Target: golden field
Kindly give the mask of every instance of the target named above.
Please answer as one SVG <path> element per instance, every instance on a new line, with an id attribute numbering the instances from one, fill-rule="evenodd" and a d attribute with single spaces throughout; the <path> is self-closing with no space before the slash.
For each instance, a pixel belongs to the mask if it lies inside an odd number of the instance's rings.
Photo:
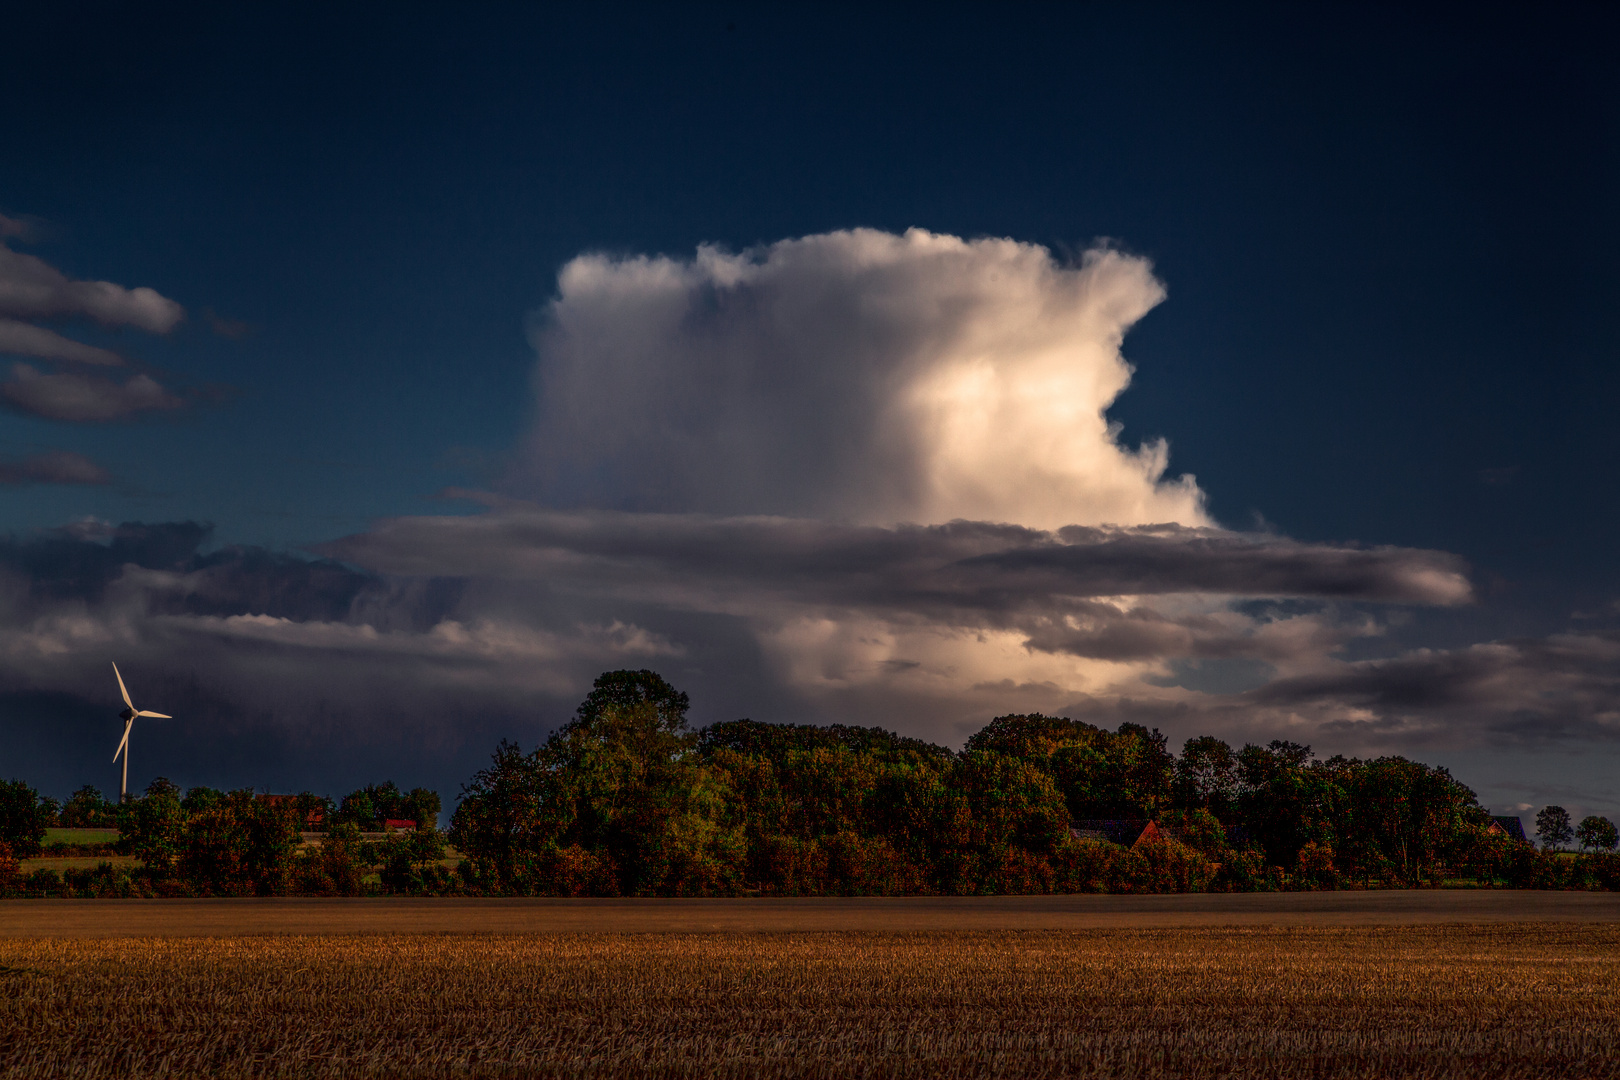
<path id="1" fill-rule="evenodd" d="M 580 1076 L 870 1077 L 1039 1076 L 1176 1077 L 1620 1077 L 1620 926 L 1543 924 L 1406 928 L 1204 928 L 1017 932 L 485 935 L 0 940 L 0 1074 L 8 1077 L 131 1076 L 303 1077 Z"/>

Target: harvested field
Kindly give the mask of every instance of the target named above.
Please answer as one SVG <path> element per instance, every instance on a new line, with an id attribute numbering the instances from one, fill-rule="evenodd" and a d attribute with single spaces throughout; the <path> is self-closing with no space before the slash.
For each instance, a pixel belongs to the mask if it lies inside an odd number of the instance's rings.
<path id="1" fill-rule="evenodd" d="M 1610 925 L 1545 925 L 1330 929 L 1208 929 L 968 933 L 470 935 L 0 941 L 0 1076 L 594 1076 L 939 1077 L 988 1075 L 1150 1077 L 1608 1077 L 1620 1075 L 1620 928 Z"/>
<path id="2" fill-rule="evenodd" d="M 93 869 L 104 863 L 120 868 L 133 870 L 141 865 L 137 858 L 112 855 L 97 856 L 39 857 L 20 860 L 21 873 L 27 874 L 39 869 L 51 869 L 59 873 L 71 869 Z"/>
<path id="3" fill-rule="evenodd" d="M 42 842 L 47 845 L 53 843 L 82 844 L 113 844 L 119 839 L 120 833 L 116 828 L 81 828 L 54 827 L 46 829 Z"/>

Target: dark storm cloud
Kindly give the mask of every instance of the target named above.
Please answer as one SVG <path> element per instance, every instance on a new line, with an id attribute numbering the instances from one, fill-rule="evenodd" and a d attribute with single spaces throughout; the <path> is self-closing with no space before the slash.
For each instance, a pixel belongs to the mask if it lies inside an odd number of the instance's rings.
<path id="1" fill-rule="evenodd" d="M 1292 711 L 1315 717 L 1326 732 L 1378 741 L 1439 742 L 1459 732 L 1470 732 L 1495 744 L 1533 744 L 1564 740 L 1612 740 L 1620 738 L 1620 634 L 1611 632 L 1502 640 L 1454 650 L 1420 650 L 1393 658 L 1332 665 L 1318 672 L 1278 679 L 1244 696 L 1246 702 L 1265 712 Z"/>
<path id="2" fill-rule="evenodd" d="M 1303 544 L 1272 536 L 1172 528 L 1043 531 L 981 523 L 886 528 L 764 518 L 550 512 L 508 505 L 474 517 L 393 519 L 309 558 L 245 547 L 206 551 L 210 528 L 193 522 L 111 526 L 93 521 L 0 543 L 0 698 L 104 697 L 108 659 L 130 668 L 171 711 L 231 729 L 282 730 L 285 738 L 438 738 L 479 718 L 531 716 L 577 696 L 597 671 L 624 666 L 686 670 L 689 658 L 706 657 L 716 680 L 753 679 L 751 693 L 807 715 L 882 723 L 948 740 L 999 712 L 1044 709 L 1112 725 L 1126 719 L 1241 739 L 1282 734 L 1344 749 L 1608 739 L 1620 733 L 1620 638 L 1598 634 L 1512 641 L 1350 663 L 1335 657 L 1347 639 L 1378 631 L 1370 616 L 1346 602 L 1455 603 L 1469 595 L 1457 561 L 1437 552 Z M 1113 673 L 1077 693 L 1042 676 L 1067 664 Z M 737 659 L 738 635 L 757 641 L 764 667 Z M 1233 595 L 1302 597 L 1275 605 L 1230 601 Z M 975 668 L 956 647 L 995 653 Z M 1255 689 L 1220 682 L 1229 664 Z M 1023 655 L 1034 674 L 1002 678 Z M 1211 690 L 1176 674 L 1191 664 Z M 1013 654 L 985 642 L 988 633 L 1012 642 Z"/>
<path id="3" fill-rule="evenodd" d="M 91 521 L 0 542 L 0 701 L 32 701 L 59 695 L 101 704 L 113 692 L 109 662 L 114 660 L 188 723 L 214 724 L 216 734 L 270 725 L 289 737 L 320 741 L 413 738 L 424 744 L 476 719 L 517 715 L 549 696 L 567 695 L 601 669 L 671 654 L 670 646 L 636 628 L 610 622 L 552 630 L 479 616 L 458 617 L 465 582 L 432 578 L 388 579 L 335 562 L 246 547 L 205 550 L 212 528 L 193 522 L 112 525 Z"/>
<path id="4" fill-rule="evenodd" d="M 1273 662 L 1314 655 L 1341 644 L 1355 629 L 1320 612 L 1327 601 L 1429 604 L 1461 604 L 1472 595 L 1460 560 L 1444 553 L 1410 549 L 1301 544 L 1282 537 L 1173 526 L 1062 529 L 1054 533 L 1010 525 L 962 521 L 930 526 L 861 526 L 795 519 L 557 511 L 507 504 L 479 516 L 396 519 L 323 547 L 325 553 L 391 576 L 445 575 L 542 583 L 551 591 L 586 597 L 608 610 L 634 603 L 676 611 L 724 614 L 764 625 L 805 618 L 868 621 L 971 632 L 990 630 L 1014 633 L 1028 650 L 1103 660 L 1157 662 L 1172 657 L 1249 658 Z M 1231 597 L 1302 597 L 1316 602 L 1287 618 L 1238 614 L 1227 602 Z"/>
<path id="5" fill-rule="evenodd" d="M 479 516 L 400 518 L 325 546 L 324 552 L 394 575 L 451 574 L 572 581 L 679 598 L 731 594 L 942 615 L 950 611 L 1002 613 L 1091 598 L 1176 594 L 1322 598 L 1435 605 L 1463 603 L 1472 597 L 1462 561 L 1446 553 L 1413 549 L 1304 544 L 1277 536 L 1188 527 L 1070 528 L 1049 532 L 1012 525 L 959 521 L 940 525 L 864 526 L 785 518 L 733 518 L 592 511 L 556 511 L 512 506 Z"/>
<path id="6" fill-rule="evenodd" d="M 97 605 L 107 603 L 109 590 L 134 572 L 151 571 L 167 577 L 147 577 L 146 610 L 160 614 L 228 615 L 250 613 L 300 620 L 342 619 L 364 589 L 378 587 L 377 578 L 328 560 L 309 560 L 252 547 L 231 547 L 209 553 L 200 552 L 213 527 L 195 522 L 108 525 L 94 521 L 0 541 L 0 572 L 8 573 L 32 606 L 41 613 L 68 600 Z"/>

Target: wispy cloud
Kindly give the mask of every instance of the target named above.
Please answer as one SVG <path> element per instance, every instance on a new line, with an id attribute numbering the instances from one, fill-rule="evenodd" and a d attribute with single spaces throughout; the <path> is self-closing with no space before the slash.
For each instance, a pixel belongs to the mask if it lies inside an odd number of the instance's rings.
<path id="1" fill-rule="evenodd" d="M 11 239 L 26 239 L 30 237 L 33 231 L 28 222 L 23 219 L 9 217 L 0 213 L 0 240 Z"/>
<path id="2" fill-rule="evenodd" d="M 27 363 L 12 364 L 10 379 L 0 384 L 0 398 L 14 410 L 47 419 L 75 422 L 98 422 L 122 419 L 142 412 L 174 410 L 184 406 L 184 401 L 146 374 L 137 374 L 121 382 L 115 379 L 72 372 L 45 373 Z"/>
<path id="3" fill-rule="evenodd" d="M 0 484 L 11 485 L 38 484 L 102 485 L 111 482 L 110 473 L 82 454 L 69 451 L 50 451 L 10 462 L 0 461 Z"/>
<path id="4" fill-rule="evenodd" d="M 75 280 L 35 256 L 18 252 L 0 243 L 0 315 L 29 320 L 81 316 L 106 326 L 129 326 L 159 334 L 169 332 L 184 318 L 182 306 L 148 287 L 127 288 L 110 282 Z"/>
<path id="5" fill-rule="evenodd" d="M 103 366 L 119 366 L 125 363 L 124 358 L 115 352 L 67 338 L 53 330 L 12 319 L 0 318 L 0 352 L 49 360 Z"/>
<path id="6" fill-rule="evenodd" d="M 12 250 L 7 241 L 28 238 L 32 231 L 17 219 L 0 218 L 0 353 L 56 364 L 116 367 L 128 364 L 126 358 L 114 350 L 75 340 L 39 322 L 49 320 L 89 319 L 105 327 L 129 327 L 166 335 L 185 317 L 182 306 L 148 287 L 127 288 L 110 282 L 73 279 L 40 258 Z M 179 408 L 184 402 L 145 373 L 121 381 L 69 371 L 43 371 L 32 364 L 13 363 L 9 380 L 0 384 L 0 399 L 17 411 L 49 419 L 73 422 L 116 420 L 146 411 Z"/>

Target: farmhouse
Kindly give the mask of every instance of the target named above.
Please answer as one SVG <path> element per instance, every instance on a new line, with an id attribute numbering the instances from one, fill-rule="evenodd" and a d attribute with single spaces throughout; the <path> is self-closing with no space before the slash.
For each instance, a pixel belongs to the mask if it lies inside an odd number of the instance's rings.
<path id="1" fill-rule="evenodd" d="M 1525 843 L 1529 842 L 1523 828 L 1521 818 L 1514 816 L 1491 816 L 1491 822 L 1486 831 L 1488 835 L 1497 836 L 1505 836 L 1512 840 Z"/>
<path id="2" fill-rule="evenodd" d="M 257 795 L 257 800 L 273 807 L 298 809 L 304 796 L 285 794 L 266 794 Z M 324 812 L 318 808 L 311 808 L 304 814 L 304 830 L 315 832 L 322 830 L 324 819 Z"/>
<path id="3" fill-rule="evenodd" d="M 390 833 L 405 833 L 415 831 L 418 823 L 413 820 L 389 818 L 384 821 L 384 831 Z"/>
<path id="4" fill-rule="evenodd" d="M 1133 847 L 1145 841 L 1168 838 L 1151 819 L 1082 819 L 1071 822 L 1070 835 L 1076 839 L 1104 840 L 1127 847 Z"/>

